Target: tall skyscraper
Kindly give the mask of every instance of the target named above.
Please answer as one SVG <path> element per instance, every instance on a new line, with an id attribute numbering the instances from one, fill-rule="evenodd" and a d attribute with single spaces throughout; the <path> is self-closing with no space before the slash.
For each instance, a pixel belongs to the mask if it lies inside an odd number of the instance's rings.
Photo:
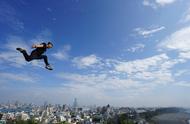
<path id="1" fill-rule="evenodd" d="M 74 99 L 73 108 L 77 108 L 78 107 L 77 98 Z"/>

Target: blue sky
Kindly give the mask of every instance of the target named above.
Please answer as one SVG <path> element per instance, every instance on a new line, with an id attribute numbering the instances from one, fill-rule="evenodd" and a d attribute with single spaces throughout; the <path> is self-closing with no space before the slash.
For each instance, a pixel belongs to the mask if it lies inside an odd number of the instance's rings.
<path id="1" fill-rule="evenodd" d="M 36 1 L 16 0 L 1 0 L 0 3 L 0 66 L 0 101 L 2 102 L 18 100 L 24 102 L 42 103 L 45 101 L 52 103 L 71 104 L 76 97 L 80 105 L 103 105 L 110 104 L 116 106 L 175 106 L 190 107 L 189 91 L 190 85 L 190 61 L 190 2 L 186 0 L 94 0 L 62 0 L 52 1 L 40 0 Z M 26 62 L 21 54 L 14 48 L 21 47 L 26 49 L 28 53 L 32 51 L 32 44 L 44 42 L 53 41 L 54 47 L 46 52 L 47 57 L 55 70 L 51 71 L 45 70 L 43 61 L 38 61 Z"/>

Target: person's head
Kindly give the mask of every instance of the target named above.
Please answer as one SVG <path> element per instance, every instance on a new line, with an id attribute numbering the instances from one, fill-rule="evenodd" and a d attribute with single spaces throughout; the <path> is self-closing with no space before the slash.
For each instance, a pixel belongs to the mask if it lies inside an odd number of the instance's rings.
<path id="1" fill-rule="evenodd" d="M 47 48 L 52 48 L 53 46 L 54 45 L 50 42 L 47 43 Z"/>

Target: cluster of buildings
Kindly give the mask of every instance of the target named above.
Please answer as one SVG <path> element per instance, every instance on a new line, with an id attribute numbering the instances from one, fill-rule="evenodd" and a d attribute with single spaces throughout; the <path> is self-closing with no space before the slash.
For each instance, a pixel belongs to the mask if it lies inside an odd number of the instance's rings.
<path id="1" fill-rule="evenodd" d="M 127 117 L 126 118 L 132 119 L 135 124 L 148 124 L 145 120 L 140 118 L 137 114 L 148 111 L 147 109 L 143 109 L 127 108 L 126 107 L 120 108 L 112 107 L 109 105 L 101 107 L 92 106 L 90 107 L 78 107 L 77 100 L 76 98 L 73 105 L 72 106 L 66 105 L 53 105 L 45 103 L 44 105 L 39 106 L 32 104 L 22 104 L 18 102 L 13 103 L 15 104 L 8 103 L 4 104 L 0 104 L 0 124 L 6 124 L 6 122 L 11 121 L 13 122 L 17 120 L 27 121 L 28 120 L 32 120 L 37 123 L 42 124 L 58 124 L 62 122 L 65 122 L 71 124 L 99 124 L 103 123 L 112 117 L 112 121 L 114 118 L 115 124 L 118 119 L 120 119 L 118 117 L 123 114 Z M 152 108 L 151 111 L 153 111 Z"/>

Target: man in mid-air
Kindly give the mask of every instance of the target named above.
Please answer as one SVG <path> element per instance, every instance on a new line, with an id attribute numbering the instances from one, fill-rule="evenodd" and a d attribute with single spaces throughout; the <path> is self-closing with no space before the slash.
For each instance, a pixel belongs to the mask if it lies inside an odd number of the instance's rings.
<path id="1" fill-rule="evenodd" d="M 44 59 L 44 63 L 46 64 L 45 68 L 50 70 L 54 70 L 53 69 L 48 62 L 48 57 L 42 53 L 46 52 L 47 47 L 48 49 L 53 47 L 53 44 L 50 42 L 49 41 L 46 45 L 46 43 L 36 44 L 33 45 L 32 48 L 36 48 L 36 49 L 32 51 L 30 55 L 28 55 L 25 49 L 21 48 L 16 48 L 16 50 L 20 51 L 23 55 L 26 61 L 31 62 L 29 61 L 40 59 Z"/>

